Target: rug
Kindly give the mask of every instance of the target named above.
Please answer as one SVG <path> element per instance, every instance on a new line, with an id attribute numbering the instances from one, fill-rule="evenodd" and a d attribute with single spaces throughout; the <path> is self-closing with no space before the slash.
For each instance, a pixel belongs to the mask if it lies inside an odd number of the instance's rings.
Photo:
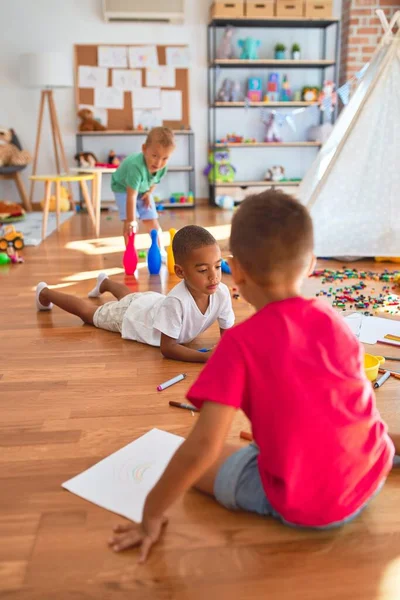
<path id="1" fill-rule="evenodd" d="M 25 246 L 38 246 L 42 240 L 42 232 L 43 212 L 32 212 L 26 214 L 26 219 L 15 224 L 15 228 L 24 235 L 24 240 Z M 49 213 L 48 220 L 46 238 L 56 230 L 56 217 L 55 213 Z M 62 224 L 71 218 L 75 213 L 72 211 L 60 213 L 60 224 Z"/>

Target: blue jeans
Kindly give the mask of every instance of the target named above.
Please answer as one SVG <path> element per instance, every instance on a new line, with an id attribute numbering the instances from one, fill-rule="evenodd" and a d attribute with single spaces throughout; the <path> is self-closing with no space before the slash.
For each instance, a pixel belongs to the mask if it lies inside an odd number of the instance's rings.
<path id="1" fill-rule="evenodd" d="M 265 494 L 258 468 L 258 458 L 259 450 L 256 444 L 252 443 L 231 455 L 223 464 L 218 472 L 214 485 L 214 494 L 218 502 L 227 508 L 233 510 L 243 510 L 257 513 L 263 516 L 271 516 L 292 527 L 302 527 L 286 521 L 271 505 Z M 317 526 L 311 528 L 324 530 L 341 526 L 353 520 L 359 515 L 369 502 L 383 487 L 383 480 L 376 492 L 363 506 L 350 516 L 341 521 L 324 526 Z"/>
<path id="2" fill-rule="evenodd" d="M 155 203 L 152 194 L 151 196 L 150 207 L 144 206 L 144 202 L 142 198 L 143 194 L 138 194 L 137 198 L 136 207 L 136 211 L 138 216 L 140 220 L 149 220 L 158 219 L 158 215 L 156 209 Z M 114 192 L 115 200 L 118 208 L 121 221 L 126 221 L 126 199 L 127 195 L 126 192 Z"/>

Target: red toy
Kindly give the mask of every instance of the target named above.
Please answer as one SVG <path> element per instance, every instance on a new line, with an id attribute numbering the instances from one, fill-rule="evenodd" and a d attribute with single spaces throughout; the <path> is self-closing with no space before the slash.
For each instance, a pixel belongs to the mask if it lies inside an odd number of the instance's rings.
<path id="1" fill-rule="evenodd" d="M 134 243 L 135 239 L 135 233 L 131 232 L 128 239 L 128 244 L 127 244 L 123 259 L 123 264 L 125 271 L 126 275 L 134 275 L 137 267 L 138 262 L 138 258 Z"/>

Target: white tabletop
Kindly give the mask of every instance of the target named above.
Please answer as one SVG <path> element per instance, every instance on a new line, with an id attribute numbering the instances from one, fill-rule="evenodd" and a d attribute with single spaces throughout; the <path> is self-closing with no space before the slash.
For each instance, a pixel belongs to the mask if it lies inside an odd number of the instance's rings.
<path id="1" fill-rule="evenodd" d="M 114 173 L 117 169 L 117 167 L 106 168 L 102 167 L 71 167 L 70 170 L 71 172 L 88 173 L 110 173 L 110 174 Z"/>

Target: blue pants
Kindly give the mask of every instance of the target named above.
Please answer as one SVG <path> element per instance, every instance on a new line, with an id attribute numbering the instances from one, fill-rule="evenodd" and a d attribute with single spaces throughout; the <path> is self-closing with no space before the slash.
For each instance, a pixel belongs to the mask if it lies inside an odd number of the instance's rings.
<path id="1" fill-rule="evenodd" d="M 151 196 L 150 207 L 144 206 L 144 202 L 142 198 L 143 194 L 138 194 L 137 198 L 136 207 L 137 216 L 138 216 L 140 220 L 157 220 L 158 216 L 153 196 Z M 118 208 L 121 221 L 126 221 L 126 200 L 127 196 L 126 192 L 114 192 L 116 203 Z"/>

